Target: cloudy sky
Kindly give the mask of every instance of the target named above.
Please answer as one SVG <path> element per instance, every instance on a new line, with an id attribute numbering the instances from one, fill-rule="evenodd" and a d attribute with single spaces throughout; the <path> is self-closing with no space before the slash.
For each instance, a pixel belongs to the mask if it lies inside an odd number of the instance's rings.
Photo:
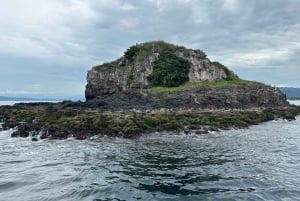
<path id="1" fill-rule="evenodd" d="M 218 60 L 231 68 L 241 77 L 246 79 L 262 81 L 275 86 L 291 86 L 300 87 L 300 0 L 166 0 L 8 0 L 0 0 L 0 95 L 18 96 L 39 95 L 70 97 L 75 96 L 84 96 L 84 91 L 87 72 L 92 66 L 119 58 L 127 47 L 136 43 L 155 40 L 161 40 L 205 51 L 211 60 Z"/>

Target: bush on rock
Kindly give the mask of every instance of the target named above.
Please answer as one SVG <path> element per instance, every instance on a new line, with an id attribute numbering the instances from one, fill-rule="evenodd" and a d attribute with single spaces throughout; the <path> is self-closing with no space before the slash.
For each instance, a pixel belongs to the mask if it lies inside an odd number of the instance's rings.
<path id="1" fill-rule="evenodd" d="M 182 58 L 178 57 L 174 54 L 170 53 L 162 53 L 159 57 L 153 64 L 153 71 L 150 77 L 152 86 L 172 87 L 176 87 L 183 84 L 189 80 L 189 76 L 188 75 L 190 67 L 190 63 L 186 60 Z"/>

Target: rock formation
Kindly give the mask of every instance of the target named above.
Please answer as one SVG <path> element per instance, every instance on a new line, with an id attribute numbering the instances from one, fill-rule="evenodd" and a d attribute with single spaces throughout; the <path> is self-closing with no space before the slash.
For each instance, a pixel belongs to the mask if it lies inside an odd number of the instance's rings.
<path id="1" fill-rule="evenodd" d="M 114 93 L 131 89 L 144 89 L 150 87 L 149 79 L 153 69 L 153 62 L 164 52 L 168 51 L 174 53 L 175 55 L 188 61 L 191 65 L 189 73 L 189 82 L 212 81 L 224 79 L 228 78 L 228 72 L 224 69 L 213 63 L 208 59 L 203 51 L 199 50 L 186 49 L 185 47 L 177 46 L 160 41 L 155 42 L 151 42 L 139 44 L 136 45 L 138 49 L 132 60 L 125 58 L 124 56 L 112 62 L 93 67 L 87 74 L 86 99 L 92 99 L 96 97 Z"/>
<path id="2" fill-rule="evenodd" d="M 95 136 L 117 136 L 130 138 L 138 136 L 143 133 L 165 130 L 179 131 L 183 129 L 185 134 L 191 131 L 200 134 L 204 132 L 222 130 L 232 128 L 244 128 L 250 125 L 279 118 L 293 120 L 300 112 L 300 107 L 290 105 L 281 91 L 276 88 L 257 82 L 242 80 L 226 67 L 217 62 L 211 62 L 202 51 L 188 49 L 159 41 L 134 45 L 127 49 L 123 57 L 113 62 L 94 67 L 88 73 L 86 91 L 86 97 L 87 101 L 83 102 L 64 101 L 59 103 L 37 103 L 17 104 L 13 106 L 0 106 L 0 115 L 3 120 L 3 129 L 18 128 L 11 136 L 14 137 L 31 137 L 32 141 L 48 138 L 53 139 L 64 139 L 71 136 L 77 139 L 85 139 Z"/>
<path id="3" fill-rule="evenodd" d="M 276 88 L 260 83 L 242 80 L 226 67 L 217 62 L 211 62 L 203 51 L 199 50 L 193 50 L 159 41 L 139 44 L 132 46 L 136 48 L 134 56 L 128 59 L 124 56 L 113 62 L 94 67 L 87 74 L 86 100 L 93 100 L 93 104 L 99 107 L 103 107 L 109 109 L 149 109 L 172 108 L 244 108 L 267 107 L 281 107 L 289 105 L 284 94 Z M 151 74 L 153 70 L 153 63 L 158 59 L 160 55 L 167 51 L 171 52 L 177 56 L 186 60 L 190 63 L 190 68 L 188 76 L 191 87 L 185 87 L 162 90 L 152 90 L 150 80 Z M 219 85 L 213 85 L 216 83 L 222 83 Z"/>
<path id="4" fill-rule="evenodd" d="M 157 91 L 147 90 L 142 92 L 134 90 L 130 90 L 100 97 L 86 102 L 89 107 L 110 110 L 126 110 L 137 109 L 141 110 L 166 109 L 224 109 L 239 109 L 262 108 L 273 108 L 290 106 L 282 92 L 276 88 L 259 83 L 250 82 L 245 84 L 235 85 L 230 85 L 212 88 L 207 86 L 201 86 L 191 87 L 184 90 L 172 91 Z"/>

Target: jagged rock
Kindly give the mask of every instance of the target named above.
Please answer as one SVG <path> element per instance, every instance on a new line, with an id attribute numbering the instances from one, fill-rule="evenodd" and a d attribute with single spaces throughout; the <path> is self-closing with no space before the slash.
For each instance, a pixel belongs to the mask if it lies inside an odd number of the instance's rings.
<path id="1" fill-rule="evenodd" d="M 19 125 L 16 131 L 14 131 L 11 135 L 11 137 L 29 137 L 31 129 L 30 127 L 22 123 L 22 124 Z"/>
<path id="2" fill-rule="evenodd" d="M 11 137 L 19 137 L 19 133 L 15 131 L 15 133 L 14 131 L 11 135 Z"/>
<path id="3" fill-rule="evenodd" d="M 40 139 L 45 139 L 50 137 L 52 135 L 50 135 L 48 130 L 46 130 L 42 129 L 39 134 L 40 135 Z"/>
<path id="4" fill-rule="evenodd" d="M 119 62 L 118 65 L 118 66 L 122 67 L 127 65 L 127 60 L 123 57 L 122 57 Z"/>
<path id="5" fill-rule="evenodd" d="M 189 81 L 195 83 L 205 81 L 211 81 L 230 79 L 240 80 L 234 73 L 218 62 L 211 62 L 203 51 L 188 49 L 159 41 L 155 42 L 143 43 L 138 45 L 139 50 L 131 62 L 127 60 L 123 57 L 113 62 L 94 67 L 89 71 L 87 76 L 86 97 L 87 101 L 85 104 L 89 106 L 114 110 L 127 109 L 137 109 L 148 110 L 164 108 L 207 108 L 211 109 L 218 108 L 243 108 L 266 107 L 283 107 L 289 105 L 284 94 L 276 88 L 261 83 L 246 81 L 239 83 L 228 84 L 223 86 L 213 87 L 202 85 L 185 88 L 180 90 L 160 91 L 146 90 L 150 88 L 149 77 L 152 71 L 152 65 L 162 52 L 167 51 L 171 51 L 179 57 L 186 59 L 191 65 L 189 73 Z"/>
<path id="6" fill-rule="evenodd" d="M 276 88 L 259 83 L 254 82 L 250 82 L 240 85 L 231 85 L 212 88 L 205 86 L 198 86 L 177 91 L 145 91 L 141 92 L 136 90 L 130 90 L 109 95 L 103 96 L 98 99 L 90 100 L 86 102 L 90 107 L 114 110 L 125 110 L 132 109 L 149 110 L 165 108 L 168 109 L 178 109 L 182 108 L 186 109 L 190 108 L 227 109 L 237 109 L 262 108 L 283 107 L 290 106 L 284 94 Z"/>

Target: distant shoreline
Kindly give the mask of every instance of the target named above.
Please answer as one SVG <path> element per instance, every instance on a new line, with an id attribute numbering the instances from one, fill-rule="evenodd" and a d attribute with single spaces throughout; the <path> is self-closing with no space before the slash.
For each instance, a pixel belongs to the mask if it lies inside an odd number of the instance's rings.
<path id="1" fill-rule="evenodd" d="M 6 105 L 11 106 L 18 103 L 40 103 L 38 102 L 47 103 L 57 103 L 63 101 L 61 100 L 0 100 L 0 106 L 4 106 Z"/>

